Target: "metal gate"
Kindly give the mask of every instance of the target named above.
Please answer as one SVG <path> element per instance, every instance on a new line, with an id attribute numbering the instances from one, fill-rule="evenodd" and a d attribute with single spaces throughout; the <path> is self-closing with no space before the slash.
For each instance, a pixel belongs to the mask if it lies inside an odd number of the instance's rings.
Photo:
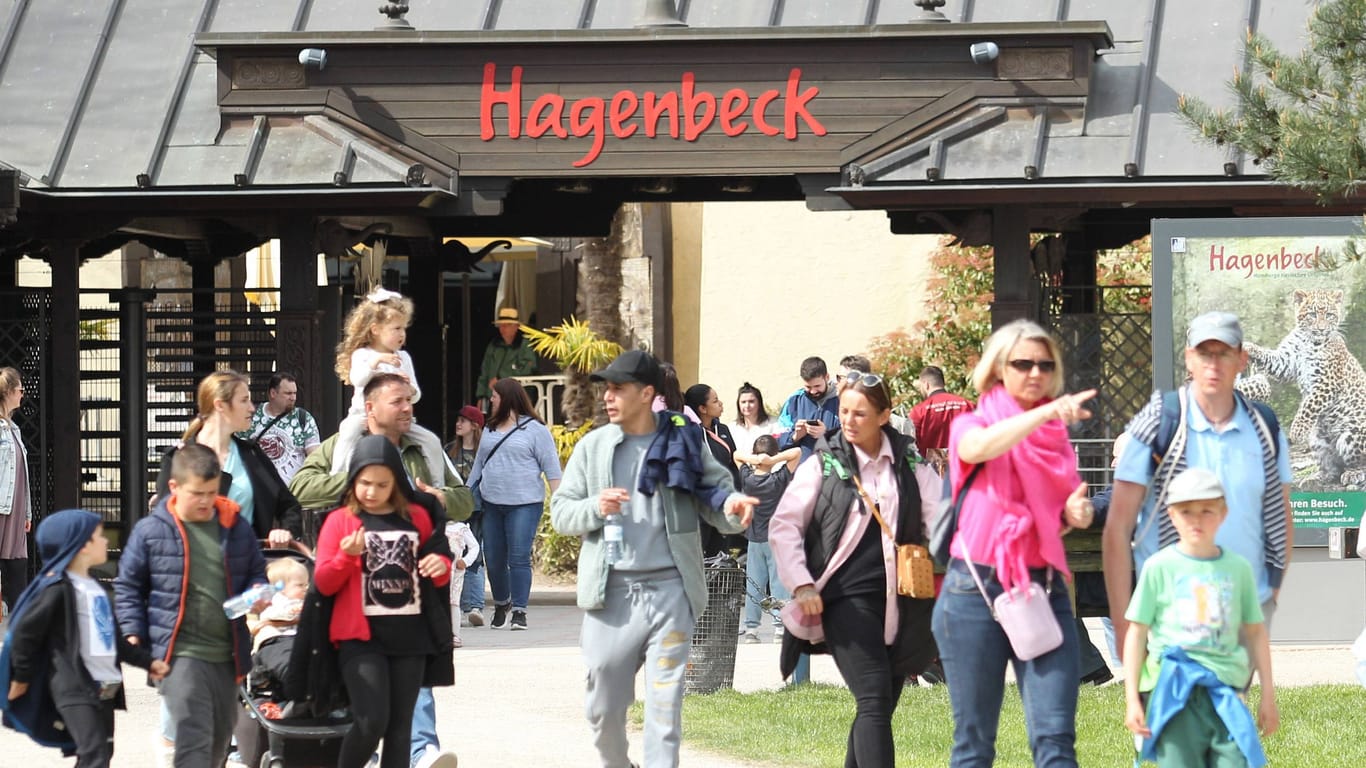
<path id="1" fill-rule="evenodd" d="M 44 394 L 51 375 L 48 353 L 51 330 L 51 290 L 46 288 L 0 289 L 0 366 L 12 367 L 20 372 L 24 387 L 24 397 L 14 419 L 21 429 L 28 460 L 31 502 L 33 506 L 35 523 L 50 512 L 54 478 L 51 471 L 51 423 Z M 36 557 L 30 557 L 30 570 L 36 563 Z"/>
<path id="2" fill-rule="evenodd" d="M 239 289 L 174 289 L 161 291 L 82 291 L 80 356 L 81 360 L 81 506 L 101 514 L 109 528 L 117 528 L 140 517 L 153 489 L 162 450 L 177 442 L 196 410 L 194 402 L 197 382 L 211 371 L 230 367 L 251 377 L 254 402 L 261 402 L 276 359 L 275 327 L 278 298 L 275 291 L 254 291 L 255 304 Z M 140 408 L 140 417 L 125 425 L 130 404 Z M 125 488 L 125 482 L 142 474 L 137 490 Z M 134 461 L 129 451 L 139 452 L 144 461 Z M 134 502 L 144 508 L 125 509 Z"/>

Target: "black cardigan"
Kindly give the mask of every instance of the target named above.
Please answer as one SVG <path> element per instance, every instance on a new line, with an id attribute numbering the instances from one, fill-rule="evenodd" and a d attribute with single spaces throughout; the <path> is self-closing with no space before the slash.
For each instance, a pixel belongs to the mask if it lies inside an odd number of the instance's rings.
<path id="1" fill-rule="evenodd" d="M 255 441 L 233 436 L 232 440 L 237 445 L 242 462 L 246 469 L 252 487 L 254 512 L 252 524 L 258 539 L 266 539 L 271 529 L 282 528 L 289 530 L 295 539 L 302 539 L 303 533 L 301 508 L 297 500 L 280 478 L 274 464 Z M 168 481 L 171 477 L 171 461 L 179 445 L 167 449 L 164 453 L 157 481 L 157 494 L 153 501 L 169 493 Z M 225 471 L 220 477 L 220 493 L 225 496 L 233 478 Z"/>

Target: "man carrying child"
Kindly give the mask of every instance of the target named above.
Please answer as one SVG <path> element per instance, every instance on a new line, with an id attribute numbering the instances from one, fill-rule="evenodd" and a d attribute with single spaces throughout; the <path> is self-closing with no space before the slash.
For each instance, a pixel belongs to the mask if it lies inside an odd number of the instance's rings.
<path id="1" fill-rule="evenodd" d="M 1141 758 L 1176 768 L 1251 766 L 1257 768 L 1267 763 L 1256 732 L 1275 733 L 1279 724 L 1266 627 L 1251 566 L 1244 557 L 1214 543 L 1217 533 L 1229 512 L 1218 477 L 1208 470 L 1192 467 L 1175 476 L 1167 488 L 1167 513 L 1179 536 L 1178 542 L 1159 551 L 1145 562 L 1126 614 L 1130 626 L 1124 642 L 1126 727 L 1142 738 Z M 1262 686 L 1255 724 L 1238 694 L 1247 687 L 1254 669 Z"/>

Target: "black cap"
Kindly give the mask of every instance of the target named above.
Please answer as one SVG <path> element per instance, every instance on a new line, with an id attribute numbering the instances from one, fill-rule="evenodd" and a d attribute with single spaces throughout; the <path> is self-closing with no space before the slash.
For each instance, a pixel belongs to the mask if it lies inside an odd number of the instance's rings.
<path id="1" fill-rule="evenodd" d="M 654 387 L 659 390 L 661 375 L 659 363 L 651 354 L 642 350 L 631 350 L 620 355 L 604 369 L 594 373 L 589 378 L 593 381 L 605 381 L 615 383 L 633 382 Z"/>

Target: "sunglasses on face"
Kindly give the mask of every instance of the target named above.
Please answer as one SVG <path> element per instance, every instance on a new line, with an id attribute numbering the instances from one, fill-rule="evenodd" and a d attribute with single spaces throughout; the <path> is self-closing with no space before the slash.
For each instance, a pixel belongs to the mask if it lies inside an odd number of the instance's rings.
<path id="1" fill-rule="evenodd" d="M 883 380 L 880 376 L 870 373 L 865 373 L 857 371 L 851 371 L 844 375 L 843 380 L 853 384 L 862 384 L 868 387 L 875 387 L 881 384 Z"/>
<path id="2" fill-rule="evenodd" d="M 1019 372 L 1023 374 L 1029 374 L 1036 366 L 1041 373 L 1047 374 L 1052 373 L 1056 370 L 1057 365 L 1055 361 L 1050 360 L 1015 359 L 1007 361 L 1007 365 Z"/>

